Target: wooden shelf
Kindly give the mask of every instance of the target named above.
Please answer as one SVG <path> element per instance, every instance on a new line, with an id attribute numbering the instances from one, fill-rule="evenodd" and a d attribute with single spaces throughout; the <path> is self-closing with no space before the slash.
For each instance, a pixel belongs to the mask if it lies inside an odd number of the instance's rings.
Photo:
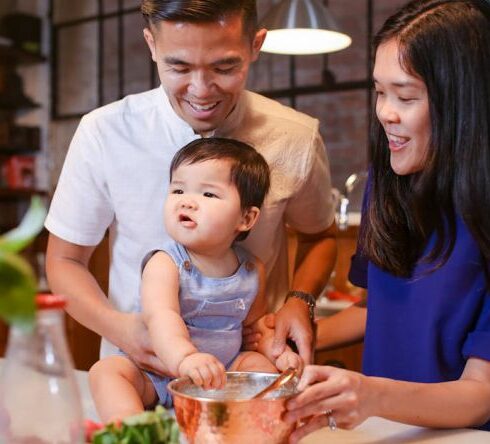
<path id="1" fill-rule="evenodd" d="M 4 201 L 7 200 L 19 200 L 28 199 L 34 195 L 47 196 L 47 192 L 43 190 L 34 189 L 30 188 L 21 188 L 17 189 L 7 188 L 0 188 L 0 200 Z"/>
<path id="2" fill-rule="evenodd" d="M 2 60 L 2 64 L 32 64 L 45 62 L 47 60 L 45 56 L 38 54 L 30 53 L 22 49 L 12 46 L 0 45 L 0 60 Z"/>
<path id="3" fill-rule="evenodd" d="M 40 149 L 24 148 L 6 148 L 0 147 L 0 158 L 4 157 L 8 157 L 16 155 L 34 155 L 40 152 Z"/>

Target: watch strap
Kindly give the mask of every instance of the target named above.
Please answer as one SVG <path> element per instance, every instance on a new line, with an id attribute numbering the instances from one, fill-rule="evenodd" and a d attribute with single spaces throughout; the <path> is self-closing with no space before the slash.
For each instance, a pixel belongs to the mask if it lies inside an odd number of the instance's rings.
<path id="1" fill-rule="evenodd" d="M 313 321 L 315 317 L 315 313 L 316 301 L 315 297 L 310 293 L 305 292 L 296 290 L 292 290 L 287 293 L 285 301 L 286 301 L 290 298 L 297 298 L 303 301 L 307 304 L 309 311 L 309 316 L 311 321 Z"/>

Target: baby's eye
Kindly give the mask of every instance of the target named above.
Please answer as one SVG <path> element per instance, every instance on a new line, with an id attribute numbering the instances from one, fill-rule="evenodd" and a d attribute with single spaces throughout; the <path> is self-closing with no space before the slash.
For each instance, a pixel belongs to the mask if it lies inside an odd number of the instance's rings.
<path id="1" fill-rule="evenodd" d="M 183 194 L 183 190 L 181 189 L 173 189 L 171 192 L 171 194 Z"/>
<path id="2" fill-rule="evenodd" d="M 205 192 L 202 194 L 206 197 L 211 198 L 216 198 L 219 197 L 215 194 L 210 192 Z"/>

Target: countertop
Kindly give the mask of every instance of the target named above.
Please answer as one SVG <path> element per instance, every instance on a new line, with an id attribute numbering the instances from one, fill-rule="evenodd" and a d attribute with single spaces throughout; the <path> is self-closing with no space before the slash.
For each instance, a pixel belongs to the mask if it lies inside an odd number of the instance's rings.
<path id="1" fill-rule="evenodd" d="M 486 432 L 468 429 L 442 430 L 432 430 L 398 423 L 380 418 L 370 418 L 355 429 L 348 431 L 339 429 L 332 431 L 327 428 L 322 429 L 302 439 L 302 444 L 399 444 L 403 443 L 432 444 L 490 444 L 490 432 Z M 76 376 L 80 389 L 85 417 L 90 419 L 97 420 L 96 410 L 90 395 L 88 383 L 87 372 L 83 371 L 76 371 Z M 0 359 L 0 370 L 1 368 L 3 359 Z"/>
<path id="2" fill-rule="evenodd" d="M 304 438 L 301 444 L 399 444 L 403 443 L 432 444 L 490 444 L 490 432 L 486 432 L 468 429 L 444 430 L 432 430 L 398 423 L 380 418 L 372 417 L 355 429 L 348 431 L 339 429 L 332 431 L 327 428 L 322 429 Z M 86 372 L 77 371 L 77 378 L 81 389 L 83 405 L 86 417 L 97 420 L 96 412 L 89 392 Z"/>

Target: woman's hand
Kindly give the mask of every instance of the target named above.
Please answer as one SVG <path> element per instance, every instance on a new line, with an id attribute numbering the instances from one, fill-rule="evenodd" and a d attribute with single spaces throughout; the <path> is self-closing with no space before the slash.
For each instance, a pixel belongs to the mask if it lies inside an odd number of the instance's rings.
<path id="1" fill-rule="evenodd" d="M 285 421 L 293 423 L 299 420 L 305 422 L 290 436 L 290 443 L 296 443 L 303 437 L 322 427 L 329 426 L 329 416 L 333 417 L 338 428 L 350 429 L 360 424 L 370 416 L 373 416 L 371 402 L 372 396 L 369 396 L 369 378 L 359 373 L 328 366 L 306 366 L 297 388 L 301 393 L 287 402 L 286 406 L 288 411 L 285 416 Z M 326 413 L 331 411 L 330 416 Z"/>
<path id="2" fill-rule="evenodd" d="M 218 389 L 223 388 L 226 382 L 225 366 L 214 356 L 210 354 L 197 352 L 186 356 L 179 365 L 179 376 L 189 376 L 193 382 L 193 383 L 206 389 Z"/>

